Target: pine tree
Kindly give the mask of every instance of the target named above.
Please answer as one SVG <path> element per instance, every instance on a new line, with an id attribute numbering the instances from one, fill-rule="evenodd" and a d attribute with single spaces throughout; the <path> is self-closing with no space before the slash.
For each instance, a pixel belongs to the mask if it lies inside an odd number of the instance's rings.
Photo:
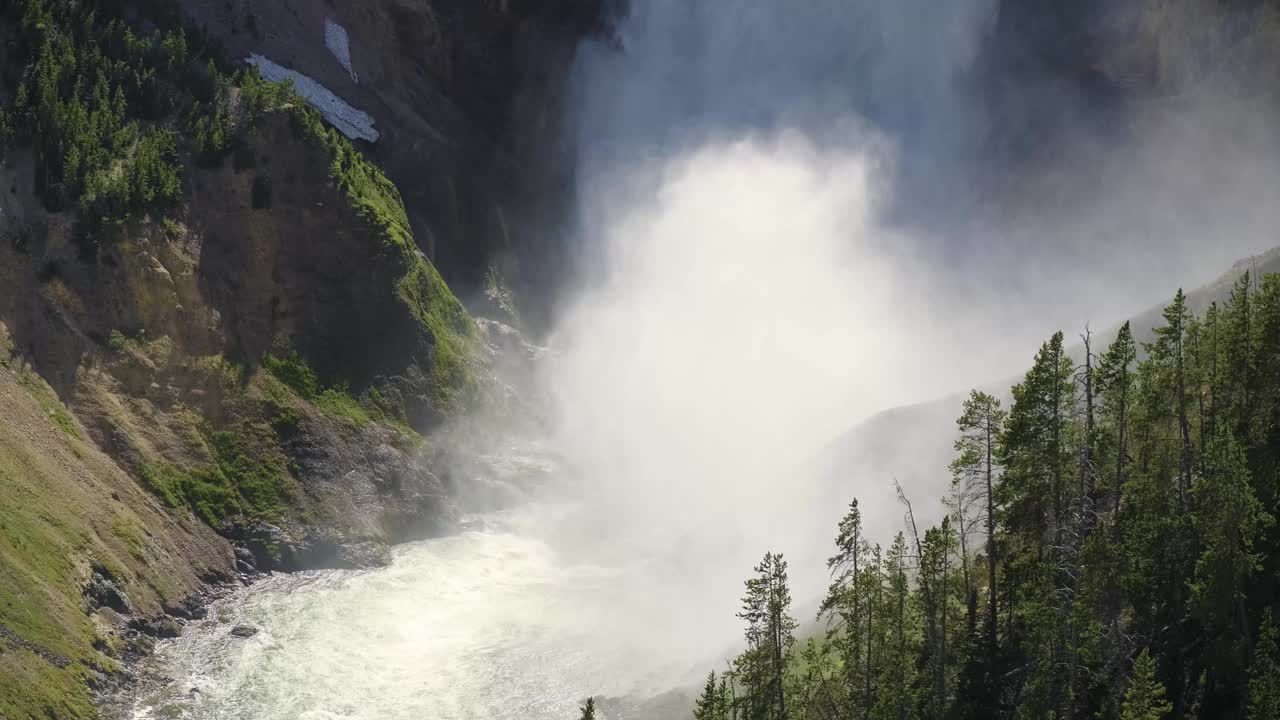
<path id="1" fill-rule="evenodd" d="M 787 696 L 794 716 L 804 717 L 816 711 L 816 715 L 835 718 L 858 714 L 858 709 L 852 704 L 851 699 L 839 681 L 840 659 L 833 651 L 832 643 L 810 636 L 797 655 L 794 665 L 799 667 L 789 674 L 790 689 Z"/>
<path id="2" fill-rule="evenodd" d="M 787 564 L 782 554 L 766 553 L 760 564 L 754 568 L 756 575 L 746 581 L 746 591 L 738 617 L 747 622 L 746 635 L 747 649 L 736 661 L 737 674 L 743 685 L 744 693 L 740 700 L 742 720 L 784 720 L 788 717 L 785 682 L 786 664 L 791 655 L 796 624 L 790 613 L 791 597 L 787 582 Z"/>
<path id="3" fill-rule="evenodd" d="M 1147 649 L 1143 649 L 1135 661 L 1121 711 L 1121 720 L 1163 720 L 1173 707 L 1165 700 L 1165 689 L 1156 677 L 1156 665 Z"/>
<path id="4" fill-rule="evenodd" d="M 1074 429 L 1071 418 L 1075 405 L 1074 364 L 1064 351 L 1061 331 L 1043 344 L 1023 382 L 1013 388 L 1013 400 L 999 452 L 1005 469 L 997 488 L 997 503 L 1004 516 L 1006 539 L 1004 557 L 1010 578 L 1006 580 L 1010 637 L 1015 637 L 1026 668 L 1019 703 L 1019 713 L 1029 717 L 1041 717 L 1061 709 L 1067 689 L 1058 667 L 1063 663 L 1070 614 L 1067 569 L 1071 564 L 1078 517 L 1072 512 L 1077 506 L 1075 484 L 1066 482 L 1075 469 L 1070 439 Z"/>
<path id="5" fill-rule="evenodd" d="M 1267 608 L 1264 612 L 1252 662 L 1249 669 L 1248 695 L 1249 693 L 1248 715 L 1251 720 L 1262 720 L 1270 718 L 1280 718 L 1280 633 L 1273 622 L 1271 609 Z"/>
<path id="6" fill-rule="evenodd" d="M 1248 582 L 1260 567 L 1261 556 L 1255 546 L 1273 520 L 1253 494 L 1246 457 L 1237 442 L 1221 429 L 1206 451 L 1204 473 L 1196 479 L 1194 490 L 1197 510 L 1192 514 L 1192 523 L 1202 548 L 1191 584 L 1191 599 L 1195 614 L 1201 619 L 1211 645 L 1210 666 L 1223 676 L 1239 675 L 1231 668 L 1242 669 L 1249 631 L 1244 603 Z"/>
<path id="7" fill-rule="evenodd" d="M 918 635 L 914 617 L 909 612 L 910 588 L 907 573 L 908 558 L 905 534 L 899 532 L 887 554 L 885 565 L 886 584 L 879 618 L 884 625 L 879 632 L 884 638 L 879 670 L 878 693 L 870 716 L 879 720 L 906 720 L 911 716 L 916 704 L 914 695 L 916 658 L 919 650 Z"/>
<path id="8" fill-rule="evenodd" d="M 581 712 L 579 720 L 595 720 L 595 706 L 593 697 L 588 697 L 581 708 Z"/>
<path id="9" fill-rule="evenodd" d="M 1254 427 L 1254 435 L 1251 456 L 1255 462 L 1254 482 L 1260 500 L 1274 512 L 1280 502 L 1280 489 L 1276 486 L 1280 477 L 1280 274 L 1271 274 L 1264 277 L 1254 302 L 1256 335 L 1254 368 L 1258 379 L 1257 395 L 1254 406 L 1257 417 Z"/>
<path id="10" fill-rule="evenodd" d="M 857 499 L 850 503 L 849 510 L 839 523 L 835 554 L 828 559 L 827 566 L 833 578 L 827 594 L 819 610 L 819 615 L 824 615 L 838 622 L 833 638 L 841 652 L 845 688 L 853 714 L 862 714 L 868 702 L 869 688 L 867 678 L 863 678 L 864 656 L 868 650 L 864 645 L 864 624 L 869 622 L 870 604 L 860 584 L 868 552 L 868 545 L 862 534 L 862 523 Z"/>
<path id="11" fill-rule="evenodd" d="M 917 582 L 917 597 L 919 606 L 926 617 L 926 626 L 933 628 L 933 641 L 925 646 L 920 664 L 926 673 L 920 678 L 923 704 L 920 715 L 925 718 L 942 718 L 946 713 L 955 691 L 954 680 L 962 646 L 955 638 L 961 607 L 956 601 L 956 579 L 951 564 L 951 557 L 955 550 L 955 536 L 948 517 L 944 517 L 941 525 L 927 530 L 921 554 Z"/>
<path id="12" fill-rule="evenodd" d="M 954 446 L 957 456 L 950 466 L 954 482 L 966 492 L 976 494 L 979 498 L 980 518 L 985 521 L 986 539 L 988 606 L 985 622 L 987 655 L 993 655 L 996 647 L 998 622 L 997 605 L 998 590 L 996 569 L 998 560 L 996 541 L 995 483 L 998 471 L 996 456 L 998 440 L 1006 417 L 999 400 L 986 393 L 973 390 L 963 406 L 963 412 L 956 422 L 960 436 Z M 963 523 L 960 530 L 965 533 Z"/>
<path id="13" fill-rule="evenodd" d="M 725 704 L 745 720 L 812 719 L 1002 718 L 1140 720 L 1205 720 L 1220 717 L 1280 718 L 1280 635 L 1269 613 L 1280 594 L 1280 533 L 1274 521 L 1280 478 L 1280 276 L 1267 276 L 1256 286 L 1238 281 L 1231 302 L 1194 317 L 1180 292 L 1168 307 L 1141 362 L 1127 324 L 1096 362 L 1087 353 L 1082 375 L 1064 350 L 1060 333 L 1043 344 L 1006 414 L 989 394 L 971 393 L 961 417 L 945 523 L 920 535 L 908 503 L 905 525 L 886 554 L 867 540 L 860 507 L 854 502 L 840 524 L 830 586 L 821 614 L 832 619 L 830 635 L 810 638 L 799 652 L 790 652 L 793 621 L 778 642 L 770 603 L 780 558 L 768 554 L 747 587 L 748 648 L 734 665 L 743 693 Z M 971 573 L 967 530 L 984 531 L 988 550 Z M 731 685 L 709 683 L 695 712 L 702 718 Z M 976 610 L 984 574 L 988 575 L 987 613 Z"/>
<path id="14" fill-rule="evenodd" d="M 697 700 L 693 714 L 694 720 L 729 720 L 729 709 L 727 679 L 722 677 L 718 683 L 715 672 L 711 671 L 707 678 L 702 695 Z"/>
<path id="15" fill-rule="evenodd" d="M 1184 343 L 1190 316 L 1183 291 L 1179 288 L 1172 303 L 1163 310 L 1164 326 L 1155 329 L 1155 341 L 1147 346 L 1152 365 L 1160 369 L 1163 375 L 1160 384 L 1172 396 L 1170 406 L 1177 425 L 1180 453 L 1176 489 L 1180 507 L 1187 509 L 1187 495 L 1190 489 L 1193 454 L 1189 416 L 1189 404 Z"/>
<path id="16" fill-rule="evenodd" d="M 1223 332 L 1222 347 L 1224 364 L 1223 381 L 1223 391 L 1224 411 L 1231 424 L 1230 430 L 1238 442 L 1247 443 L 1250 438 L 1253 403 L 1256 396 L 1253 347 L 1255 343 L 1252 306 L 1251 275 L 1246 271 L 1237 280 L 1231 292 L 1229 300 L 1223 310 Z"/>

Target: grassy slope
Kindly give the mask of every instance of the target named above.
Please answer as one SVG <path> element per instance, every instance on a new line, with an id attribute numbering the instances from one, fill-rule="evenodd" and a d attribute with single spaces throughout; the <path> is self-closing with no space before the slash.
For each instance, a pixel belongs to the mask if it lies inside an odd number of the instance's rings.
<path id="1" fill-rule="evenodd" d="M 91 444 L 87 443 L 50 389 L 33 373 L 10 360 L 4 330 L 0 324 L 0 430 L 0 586 L 0 719 L 91 718 L 94 712 L 85 680 L 95 670 L 113 669 L 115 661 L 94 647 L 99 635 L 92 618 L 85 613 L 80 588 L 94 565 L 106 569 L 127 592 L 142 612 L 157 612 L 164 602 L 176 600 L 195 588 L 198 573 L 217 567 L 226 550 L 209 530 L 163 517 L 156 504 Z"/>

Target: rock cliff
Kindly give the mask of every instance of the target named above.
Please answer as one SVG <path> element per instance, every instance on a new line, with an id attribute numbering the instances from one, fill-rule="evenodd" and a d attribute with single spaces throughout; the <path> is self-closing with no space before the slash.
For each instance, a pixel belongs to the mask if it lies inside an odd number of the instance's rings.
<path id="1" fill-rule="evenodd" d="M 445 439 L 450 420 L 479 407 L 517 407 L 494 375 L 526 350 L 500 323 L 473 321 L 449 285 L 477 294 L 490 268 L 528 287 L 551 281 L 557 261 L 541 233 L 569 187 L 555 108 L 577 39 L 600 28 L 600 3 L 507 2 L 125 2 L 103 9 L 87 39 L 67 25 L 65 35 L 111 57 L 113 36 L 150 46 L 135 63 L 161 77 L 160 108 L 142 107 L 136 122 L 169 134 L 178 188 L 163 210 L 144 186 L 137 202 L 147 210 L 100 222 L 101 178 L 88 174 L 76 190 L 73 164 L 63 164 L 63 185 L 51 181 L 48 117 L 68 128 L 77 120 L 56 97 L 28 101 L 50 88 L 49 70 L 27 44 L 73 12 L 30 0 L 0 14 L 0 117 L 0 418 L 0 718 L 93 717 L 90 689 L 113 681 L 123 662 L 192 616 L 206 587 L 257 571 L 385 563 L 388 544 L 450 531 L 455 521 L 456 470 L 484 475 L 485 459 Z M 236 77 L 245 57 L 257 53 L 316 80 L 376 122 L 378 141 L 353 144 L 296 95 Z M 165 108 L 163 82 L 191 83 L 193 78 L 220 83 L 210 110 Z M 124 77 L 117 122 L 135 116 L 134 91 L 147 100 L 147 79 Z M 133 149 L 109 146 L 127 172 L 148 135 Z M 331 49 L 336 26 L 345 34 L 348 68 Z M 79 211 L 65 199 L 80 194 Z"/>

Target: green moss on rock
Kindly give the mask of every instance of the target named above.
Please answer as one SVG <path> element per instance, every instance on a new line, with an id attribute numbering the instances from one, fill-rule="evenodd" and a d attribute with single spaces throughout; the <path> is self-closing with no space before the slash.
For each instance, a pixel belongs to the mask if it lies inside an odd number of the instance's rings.
<path id="1" fill-rule="evenodd" d="M 166 463 L 144 464 L 138 468 L 143 484 L 169 507 L 188 508 L 207 523 L 215 526 L 225 519 L 236 516 L 258 519 L 277 519 L 283 512 L 284 502 L 291 496 L 293 484 L 287 468 L 287 461 L 279 449 L 279 440 L 271 425 L 261 422 L 241 421 L 225 429 L 209 432 L 207 438 L 215 459 L 215 465 L 185 469 Z"/>
<path id="2" fill-rule="evenodd" d="M 279 354 L 269 353 L 263 357 L 263 366 L 278 383 L 267 383 L 264 391 L 276 409 L 276 417 L 287 423 L 292 416 L 288 398 L 281 395 L 281 391 L 286 387 L 327 415 L 344 420 L 357 428 L 364 428 L 375 419 L 374 414 L 352 395 L 347 386 L 324 387 L 313 369 L 294 350 L 280 350 Z"/>
<path id="3" fill-rule="evenodd" d="M 170 507 L 177 508 L 187 507 L 208 523 L 214 526 L 221 519 L 239 513 L 241 508 L 235 489 L 217 467 L 200 468 L 192 470 L 183 470 L 167 463 L 143 465 L 140 470 L 144 485 Z"/>
<path id="4" fill-rule="evenodd" d="M 325 133 L 326 143 L 333 154 L 331 174 L 362 218 L 378 229 L 389 249 L 399 254 L 406 270 L 396 285 L 396 293 L 414 317 L 435 339 L 435 355 L 432 368 L 437 400 L 448 406 L 455 392 L 471 389 L 475 381 L 470 359 L 475 350 L 476 329 L 466 310 L 449 288 L 435 267 L 416 247 L 399 191 L 380 169 L 368 161 L 344 138 L 331 129 Z"/>
<path id="5" fill-rule="evenodd" d="M 287 460 L 279 449 L 279 439 L 271 426 L 264 422 L 241 421 L 229 428 L 212 433 L 210 439 L 217 461 L 218 469 L 240 496 L 242 513 L 252 518 L 275 519 L 283 513 L 283 504 L 293 493 L 293 484 L 288 472 Z"/>
<path id="6" fill-rule="evenodd" d="M 325 126 L 317 113 L 305 105 L 302 99 L 288 92 L 290 113 L 297 133 L 330 153 L 330 177 L 344 193 L 358 215 L 379 233 L 388 251 L 394 253 L 404 270 L 395 285 L 395 295 L 433 340 L 435 347 L 432 370 L 435 399 L 444 408 L 453 407 L 459 397 L 467 397 L 477 384 L 472 360 L 477 348 L 477 331 L 471 318 L 433 265 L 417 247 L 399 190 L 380 168 L 366 159 L 349 140 L 332 128 Z"/>

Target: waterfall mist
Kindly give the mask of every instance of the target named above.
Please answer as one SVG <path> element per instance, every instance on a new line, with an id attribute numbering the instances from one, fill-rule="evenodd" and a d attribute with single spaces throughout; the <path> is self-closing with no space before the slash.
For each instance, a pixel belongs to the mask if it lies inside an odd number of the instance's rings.
<path id="1" fill-rule="evenodd" d="M 937 520 L 959 400 L 898 407 L 1015 379 L 1050 333 L 1104 327 L 1221 273 L 1233 260 L 1272 246 L 1280 220 L 1280 124 L 1251 44 L 1217 30 L 1250 26 L 1210 0 L 1193 0 L 1151 22 L 1145 1 L 970 0 L 632 0 L 613 37 L 585 42 L 577 57 L 570 93 L 577 163 L 576 284 L 565 289 L 545 353 L 523 346 L 510 328 L 480 323 L 525 373 L 493 393 L 503 399 L 423 443 L 468 518 L 455 535 L 397 547 L 390 568 L 277 576 L 226 601 L 197 630 L 159 648 L 161 682 L 131 708 L 133 720 L 149 720 L 179 705 L 195 720 L 492 718 L 534 720 L 574 717 L 583 697 L 601 694 L 604 717 L 688 717 L 690 701 L 676 696 L 664 711 L 636 702 L 697 681 L 740 649 L 742 581 L 767 549 L 789 559 L 796 617 L 806 623 L 821 592 L 836 522 L 852 498 L 860 499 L 867 535 L 884 544 L 904 523 L 891 481 L 902 479 L 923 527 Z M 230 636 L 232 622 L 262 629 L 250 639 Z"/>
<path id="2" fill-rule="evenodd" d="M 1275 132 L 1232 89 L 1206 88 L 1180 104 L 1111 102 L 1085 83 L 1072 88 L 999 65 L 1018 53 L 996 0 L 950 3 L 825 0 L 809 3 L 725 2 L 633 2 L 614 39 L 581 48 L 574 80 L 580 205 L 577 221 L 581 284 L 567 293 L 551 343 L 557 353 L 545 380 L 556 406 L 557 444 L 596 512 L 588 537 L 597 550 L 656 557 L 654 616 L 696 639 L 685 647 L 715 652 L 733 641 L 740 583 L 766 549 L 787 553 L 798 599 L 824 591 L 822 560 L 844 503 L 858 496 L 872 537 L 884 541 L 903 524 L 890 474 L 846 466 L 837 479 L 813 457 L 842 433 L 877 411 L 1016 376 L 1052 331 L 1101 327 L 1221 272 L 1233 259 L 1274 245 L 1275 211 L 1264 197 L 1280 176 Z M 952 437 L 920 429 L 919 451 L 879 460 L 876 467 L 932 468 L 928 487 L 906 488 L 933 523 Z M 1117 14 L 1094 9 L 1085 29 L 1104 41 L 1119 37 Z"/>

